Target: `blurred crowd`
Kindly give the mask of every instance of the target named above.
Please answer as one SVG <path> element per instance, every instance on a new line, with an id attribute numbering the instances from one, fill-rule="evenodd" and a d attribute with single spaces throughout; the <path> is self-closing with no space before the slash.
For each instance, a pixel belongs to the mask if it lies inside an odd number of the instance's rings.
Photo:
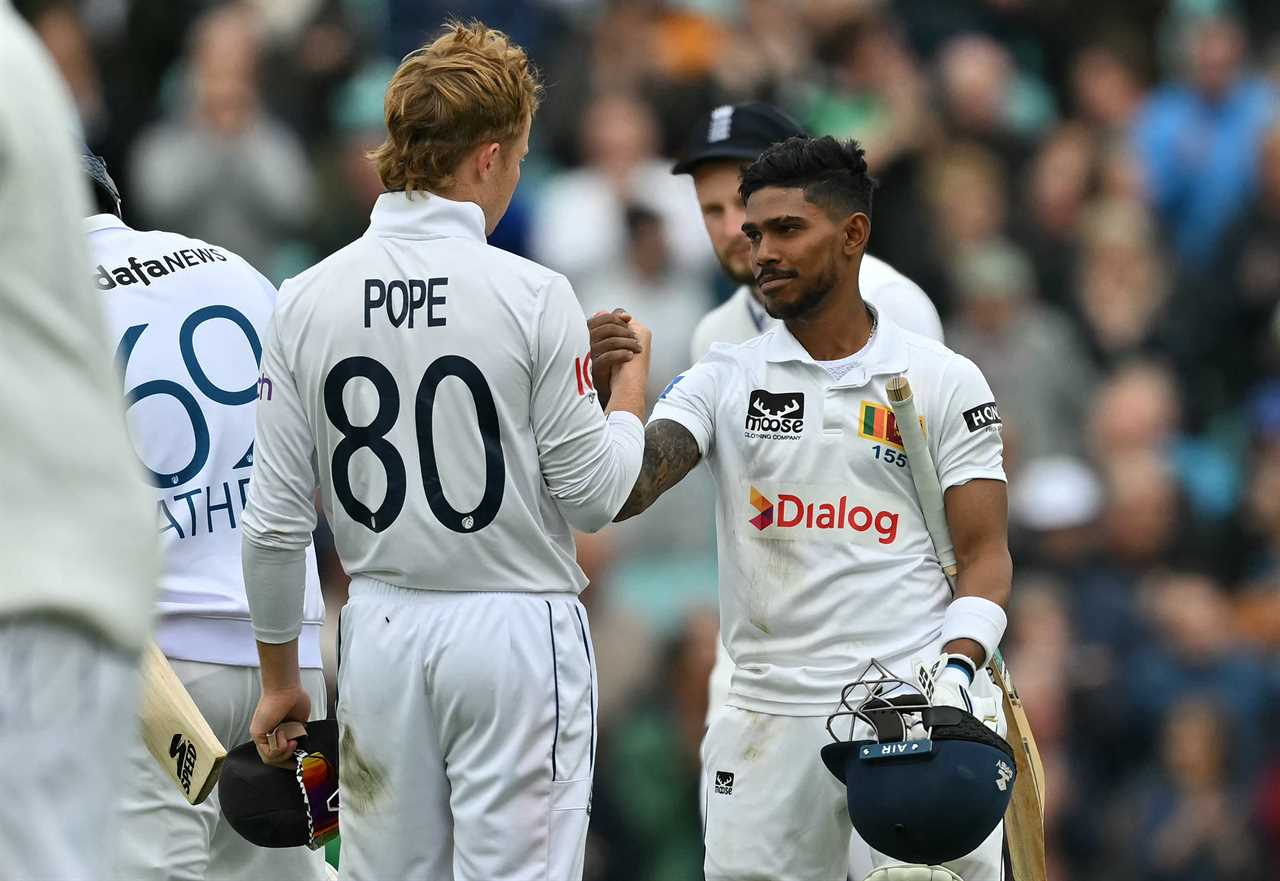
<path id="1" fill-rule="evenodd" d="M 16 0 L 54 54 L 76 100 L 90 145 L 105 156 L 124 192 L 126 221 L 190 234 L 237 251 L 277 283 L 360 235 L 381 185 L 364 153 L 382 140 L 382 91 L 395 63 L 451 15 L 482 18 L 527 46 L 548 86 L 520 191 L 493 241 L 567 274 L 588 310 L 625 304 L 655 330 L 653 395 L 685 366 L 695 321 L 730 292 L 707 242 L 689 180 L 669 170 L 697 117 L 722 102 L 762 98 L 787 109 L 815 133 L 859 138 L 880 181 L 870 250 L 922 285 L 943 314 L 949 345 L 973 358 L 988 376 L 1004 416 L 1016 585 L 1006 648 L 1047 763 L 1049 853 L 1054 881 L 1256 881 L 1280 872 L 1280 415 L 1280 5 L 1271 0 L 463 0 L 260 0 L 238 3 L 159 0 Z M 688 881 L 702 876 L 697 763 L 717 623 L 711 493 L 689 480 L 653 513 L 580 542 L 601 679 L 600 746 L 587 878 L 614 881 Z M 345 599 L 345 579 L 324 534 L 318 535 L 332 617 Z"/>

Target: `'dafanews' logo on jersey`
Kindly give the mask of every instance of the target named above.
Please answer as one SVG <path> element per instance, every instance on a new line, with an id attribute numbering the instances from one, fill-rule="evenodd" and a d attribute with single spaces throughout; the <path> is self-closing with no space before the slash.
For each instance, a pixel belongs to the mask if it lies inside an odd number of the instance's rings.
<path id="1" fill-rule="evenodd" d="M 793 493 L 776 493 L 776 503 L 752 485 L 749 489 L 749 505 L 759 513 L 749 519 L 749 523 L 761 532 L 772 529 L 772 537 L 781 538 L 784 531 L 799 533 L 811 531 L 830 532 L 847 529 L 855 533 L 866 533 L 874 529 L 878 544 L 892 544 L 897 538 L 899 513 L 883 510 L 875 512 L 864 505 L 852 503 L 848 495 L 842 495 L 835 501 L 811 501 Z M 796 533 L 785 537 L 802 537 Z"/>
<path id="2" fill-rule="evenodd" d="M 755 389 L 750 394 L 745 424 L 746 437 L 776 440 L 800 438 L 804 427 L 804 397 L 803 392 L 775 393 L 762 389 Z"/>

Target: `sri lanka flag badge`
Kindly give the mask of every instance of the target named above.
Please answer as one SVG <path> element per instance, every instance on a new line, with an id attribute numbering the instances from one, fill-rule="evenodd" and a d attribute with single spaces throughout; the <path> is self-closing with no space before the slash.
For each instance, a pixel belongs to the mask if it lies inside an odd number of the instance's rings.
<path id="1" fill-rule="evenodd" d="M 898 428 L 895 414 L 889 406 L 862 400 L 858 422 L 859 436 L 863 438 L 892 446 L 900 450 L 905 448 Z M 925 426 L 924 416 L 919 416 L 922 431 Z"/>

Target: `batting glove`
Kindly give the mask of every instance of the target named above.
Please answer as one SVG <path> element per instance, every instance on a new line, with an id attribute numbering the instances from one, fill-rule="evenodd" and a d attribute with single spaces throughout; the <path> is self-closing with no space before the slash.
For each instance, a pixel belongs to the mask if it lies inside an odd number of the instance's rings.
<path id="1" fill-rule="evenodd" d="M 976 672 L 976 667 L 973 661 L 965 655 L 943 653 L 928 666 L 916 662 L 916 676 L 921 692 L 931 705 L 956 707 L 976 715 L 969 690 Z"/>

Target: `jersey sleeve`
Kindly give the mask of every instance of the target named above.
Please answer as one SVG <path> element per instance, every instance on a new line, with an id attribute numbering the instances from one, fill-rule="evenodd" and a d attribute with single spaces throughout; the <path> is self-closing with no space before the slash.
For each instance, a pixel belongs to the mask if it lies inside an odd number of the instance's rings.
<path id="1" fill-rule="evenodd" d="M 991 389 L 978 367 L 967 358 L 957 356 L 947 365 L 945 376 L 949 379 L 938 418 L 937 467 L 943 490 L 980 478 L 1005 481 L 1000 415 Z"/>
<path id="2" fill-rule="evenodd" d="M 535 325 L 531 346 L 533 358 L 531 420 L 545 484 L 569 523 L 579 530 L 594 532 L 610 522 L 626 500 L 638 476 L 643 453 L 643 427 L 633 414 L 616 412 L 605 418 L 591 384 L 589 337 L 584 313 L 566 279 L 558 275 L 548 284 Z"/>
<path id="3" fill-rule="evenodd" d="M 314 439 L 295 380 L 284 355 L 279 329 L 280 315 L 277 311 L 268 330 L 263 348 L 254 449 L 254 468 L 242 524 L 246 541 L 268 548 L 299 549 L 309 545 L 316 522 L 314 495 L 317 486 Z"/>
<path id="4" fill-rule="evenodd" d="M 293 375 L 286 361 L 279 332 L 280 313 L 276 312 L 267 333 L 262 357 L 254 448 L 254 469 L 242 522 L 244 552 L 242 558 L 246 592 L 256 638 L 265 643 L 283 643 L 299 637 L 303 619 L 306 588 L 305 548 L 310 544 L 317 517 L 314 500 L 317 481 L 314 460 L 314 440 Z"/>
<path id="5" fill-rule="evenodd" d="M 720 375 L 726 362 L 725 356 L 720 352 L 721 344 L 715 344 L 706 356 L 686 372 L 675 377 L 660 396 L 649 419 L 650 423 L 663 419 L 675 421 L 686 428 L 697 442 L 699 451 L 705 459 L 714 447 L 716 403 Z"/>

